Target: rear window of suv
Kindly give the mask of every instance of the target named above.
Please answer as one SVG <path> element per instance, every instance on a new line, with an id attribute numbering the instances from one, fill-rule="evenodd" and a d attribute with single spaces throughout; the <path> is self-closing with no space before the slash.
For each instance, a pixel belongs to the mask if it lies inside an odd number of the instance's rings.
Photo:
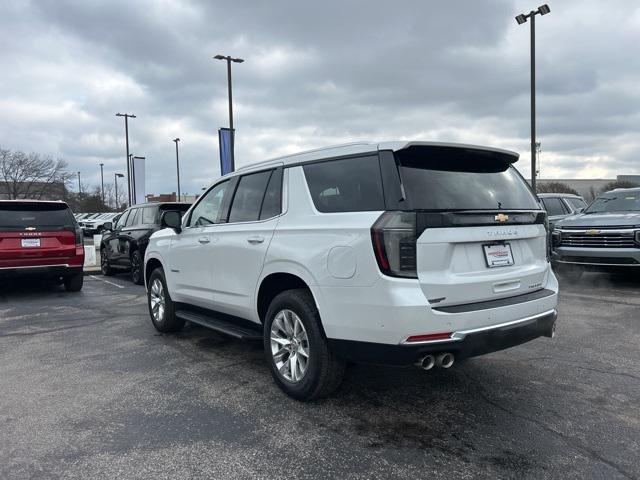
<path id="1" fill-rule="evenodd" d="M 36 228 L 39 230 L 51 228 L 58 229 L 75 227 L 75 220 L 69 208 L 66 204 L 45 203 L 6 203 L 0 202 L 0 229 L 14 229 L 23 230 L 30 227 Z"/>
<path id="2" fill-rule="evenodd" d="M 385 210 L 385 206 L 379 162 L 377 155 L 363 157 L 326 161 L 318 163 L 307 164 L 303 166 L 304 172 L 312 199 L 317 210 L 325 213 Z"/>
<path id="3" fill-rule="evenodd" d="M 396 157 L 405 193 L 411 209 L 448 211 L 455 210 L 497 210 L 502 209 L 525 210 L 540 209 L 538 202 L 527 184 L 510 163 L 510 157 L 499 152 L 449 147 L 411 147 L 397 153 Z"/>

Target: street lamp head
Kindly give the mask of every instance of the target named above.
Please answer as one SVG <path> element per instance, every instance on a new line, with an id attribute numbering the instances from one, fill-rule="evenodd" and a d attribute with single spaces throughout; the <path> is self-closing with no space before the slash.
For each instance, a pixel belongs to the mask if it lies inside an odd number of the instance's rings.
<path id="1" fill-rule="evenodd" d="M 515 17 L 515 18 L 518 24 L 520 25 L 526 22 L 527 21 L 527 17 L 523 14 L 521 14 Z"/>
<path id="2" fill-rule="evenodd" d="M 238 58 L 232 58 L 231 60 L 236 63 L 243 63 L 244 61 L 244 59 Z"/>
<path id="3" fill-rule="evenodd" d="M 137 159 L 146 159 L 146 157 L 142 156 L 135 156 L 132 158 Z"/>
<path id="4" fill-rule="evenodd" d="M 115 176 L 119 178 L 123 178 L 124 176 L 124 174 L 119 173 L 115 173 Z"/>
<path id="5" fill-rule="evenodd" d="M 216 59 L 221 60 L 226 60 L 227 58 L 226 56 L 218 54 L 219 55 L 217 55 L 212 58 Z"/>
<path id="6" fill-rule="evenodd" d="M 546 3 L 538 8 L 539 13 L 542 15 L 544 15 L 550 13 L 550 9 L 548 5 Z"/>
<path id="7" fill-rule="evenodd" d="M 180 141 L 180 138 L 176 138 L 172 140 L 177 143 L 178 142 Z"/>

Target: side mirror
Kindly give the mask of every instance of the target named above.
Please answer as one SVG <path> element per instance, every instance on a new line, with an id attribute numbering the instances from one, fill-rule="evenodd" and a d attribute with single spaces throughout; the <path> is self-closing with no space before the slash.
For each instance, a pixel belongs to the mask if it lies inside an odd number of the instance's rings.
<path id="1" fill-rule="evenodd" d="M 113 230 L 113 226 L 112 222 L 105 222 L 103 225 L 103 230 L 106 231 L 111 231 Z"/>
<path id="2" fill-rule="evenodd" d="M 174 229 L 177 233 L 181 233 L 181 217 L 180 212 L 176 211 L 166 211 L 162 213 L 160 220 L 161 228 L 170 228 Z"/>

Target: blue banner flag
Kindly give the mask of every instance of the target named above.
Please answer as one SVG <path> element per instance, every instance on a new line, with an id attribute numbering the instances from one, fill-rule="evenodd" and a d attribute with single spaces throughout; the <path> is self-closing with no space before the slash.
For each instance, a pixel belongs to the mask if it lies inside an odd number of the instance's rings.
<path id="1" fill-rule="evenodd" d="M 233 171 L 232 165 L 231 150 L 231 130 L 228 128 L 219 128 L 218 132 L 219 136 L 220 164 L 221 175 L 224 175 Z"/>

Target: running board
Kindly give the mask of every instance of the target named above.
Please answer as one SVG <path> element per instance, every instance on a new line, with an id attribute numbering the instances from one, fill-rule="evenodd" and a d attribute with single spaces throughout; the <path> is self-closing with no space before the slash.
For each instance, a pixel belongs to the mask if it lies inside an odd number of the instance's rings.
<path id="1" fill-rule="evenodd" d="M 263 336 L 259 326 L 254 327 L 250 326 L 239 325 L 233 322 L 219 318 L 213 316 L 186 310 L 177 309 L 175 313 L 176 316 L 187 321 L 197 324 L 215 331 L 242 340 L 262 340 Z"/>

